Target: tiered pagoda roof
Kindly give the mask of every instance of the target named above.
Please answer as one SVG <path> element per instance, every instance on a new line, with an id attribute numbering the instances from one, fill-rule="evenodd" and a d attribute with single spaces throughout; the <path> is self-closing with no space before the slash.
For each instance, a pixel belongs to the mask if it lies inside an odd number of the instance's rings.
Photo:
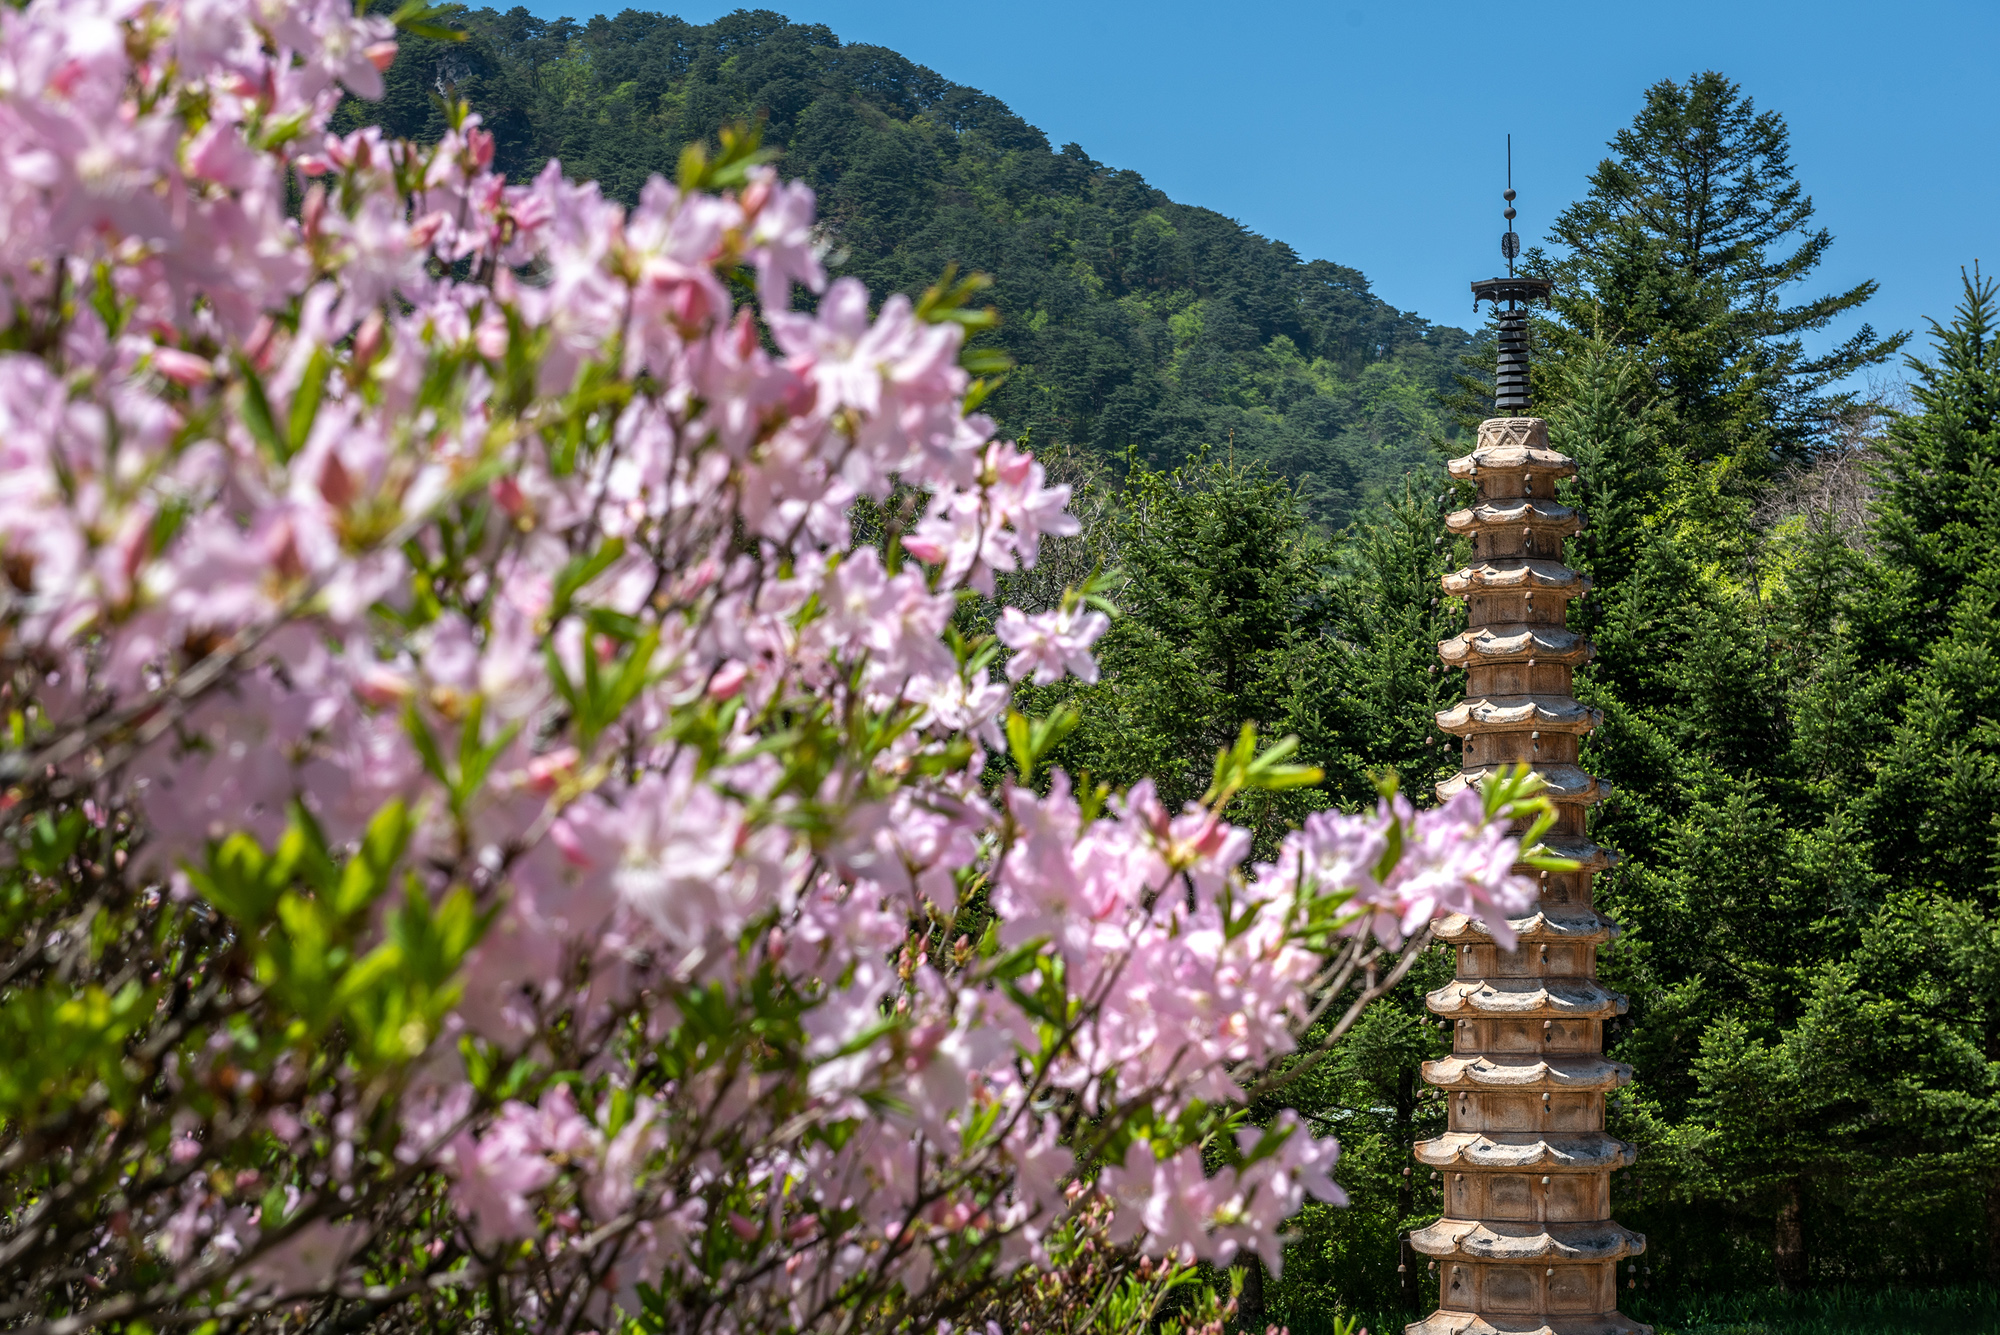
<path id="1" fill-rule="evenodd" d="M 1580 738 L 1600 725 L 1601 714 L 1573 698 L 1572 672 L 1592 656 L 1589 641 L 1566 626 L 1569 604 L 1589 591 L 1589 580 L 1562 562 L 1563 539 L 1582 530 L 1580 514 L 1556 498 L 1557 482 L 1577 471 L 1572 460 L 1549 447 L 1545 421 L 1527 416 L 1526 302 L 1548 292 L 1539 280 L 1512 277 L 1474 285 L 1475 293 L 1501 306 L 1500 415 L 1481 424 L 1475 451 L 1450 463 L 1451 476 L 1477 485 L 1476 500 L 1447 518 L 1447 529 L 1472 541 L 1471 561 L 1442 580 L 1445 593 L 1467 601 L 1469 627 L 1437 647 L 1445 664 L 1466 669 L 1466 699 L 1436 716 L 1439 728 L 1464 740 L 1461 770 L 1437 786 L 1444 798 L 1512 764 L 1526 763 L 1545 779 L 1559 817 L 1545 847 L 1578 865 L 1574 871 L 1538 873 L 1542 892 L 1534 913 L 1510 921 L 1518 944 L 1501 950 L 1485 923 L 1456 914 L 1432 925 L 1457 958 L 1456 978 L 1427 995 L 1427 1006 L 1453 1034 L 1451 1055 L 1423 1065 L 1424 1079 L 1447 1094 L 1448 1132 L 1415 1148 L 1444 1183 L 1445 1216 L 1410 1236 L 1415 1250 L 1431 1258 L 1438 1282 L 1439 1308 L 1405 1335 L 1651 1335 L 1617 1310 L 1619 1269 L 1646 1241 L 1610 1218 L 1609 1174 L 1634 1162 L 1635 1148 L 1605 1133 L 1605 1097 L 1631 1079 L 1631 1068 L 1602 1055 L 1604 1024 L 1625 1011 L 1625 998 L 1595 980 L 1597 950 L 1617 929 L 1593 907 L 1592 878 L 1615 860 L 1585 834 L 1586 812 L 1611 789 L 1578 765 Z"/>

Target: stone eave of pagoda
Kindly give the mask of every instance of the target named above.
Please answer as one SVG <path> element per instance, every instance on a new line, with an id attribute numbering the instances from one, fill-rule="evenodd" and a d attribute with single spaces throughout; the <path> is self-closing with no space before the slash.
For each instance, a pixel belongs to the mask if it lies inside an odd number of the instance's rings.
<path id="1" fill-rule="evenodd" d="M 1616 859 L 1587 836 L 1586 815 L 1611 789 L 1579 764 L 1580 740 L 1603 722 L 1601 712 L 1574 699 L 1572 676 L 1593 655 L 1589 640 L 1566 625 L 1570 605 L 1590 590 L 1590 580 L 1561 561 L 1563 539 L 1582 530 L 1582 516 L 1555 497 L 1557 482 L 1575 472 L 1573 461 L 1547 446 L 1545 422 L 1519 415 L 1492 419 L 1480 427 L 1478 448 L 1448 465 L 1452 476 L 1477 485 L 1477 499 L 1446 517 L 1447 530 L 1472 541 L 1472 559 L 1442 579 L 1444 593 L 1465 600 L 1468 628 L 1437 646 L 1443 663 L 1466 672 L 1465 698 L 1435 715 L 1438 729 L 1462 740 L 1460 770 L 1436 786 L 1444 799 L 1523 762 L 1543 778 L 1558 821 L 1542 842 L 1547 853 L 1575 862 L 1570 871 L 1516 870 L 1537 878 L 1543 892 L 1533 912 L 1508 920 L 1517 943 L 1503 950 L 1486 923 L 1458 914 L 1434 922 L 1434 935 L 1455 954 L 1455 977 L 1426 995 L 1426 1006 L 1451 1035 L 1451 1053 L 1422 1065 L 1424 1080 L 1447 1096 L 1448 1130 L 1416 1147 L 1415 1156 L 1444 1183 L 1445 1216 L 1409 1236 L 1412 1248 L 1429 1259 L 1439 1284 L 1439 1308 L 1407 1335 L 1647 1335 L 1648 1328 L 1616 1310 L 1621 1265 L 1644 1250 L 1645 1239 L 1610 1218 L 1609 1174 L 1635 1162 L 1636 1150 L 1605 1131 L 1605 1097 L 1630 1081 L 1633 1069 L 1602 1054 L 1604 1026 L 1626 1010 L 1626 999 L 1595 978 L 1597 949 L 1615 937 L 1617 928 L 1593 906 L 1592 881 Z M 1525 398 L 1524 374 L 1512 392 Z"/>

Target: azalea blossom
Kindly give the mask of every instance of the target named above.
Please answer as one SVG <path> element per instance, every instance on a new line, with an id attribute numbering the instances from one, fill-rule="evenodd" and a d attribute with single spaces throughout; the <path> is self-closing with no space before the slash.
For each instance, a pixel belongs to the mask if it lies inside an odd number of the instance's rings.
<path id="1" fill-rule="evenodd" d="M 85 1034 L 76 1061 L 21 1082 L 5 1117 L 75 1180 L 123 1184 L 21 1243 L 21 1285 L 140 1320 L 197 1306 L 394 1290 L 397 1302 L 500 1301 L 522 1324 L 604 1330 L 651 1303 L 667 1327 L 757 1331 L 838 1325 L 837 1312 L 933 1313 L 930 1295 L 1044 1261 L 1082 1209 L 1108 1210 L 1110 1235 L 1152 1256 L 1280 1264 L 1284 1223 L 1310 1195 L 1337 1202 L 1334 1141 L 1282 1116 L 1209 1172 L 1198 1147 L 1261 1071 L 1297 1048 L 1331 953 L 1401 947 L 1441 913 L 1503 919 L 1532 902 L 1510 816 L 1463 792 L 1440 809 L 1315 814 L 1258 868 L 1229 789 L 1170 813 L 1147 782 L 1100 798 L 1015 771 L 1012 682 L 1099 678 L 1093 650 L 1111 622 L 1075 590 L 1053 611 L 999 610 L 992 637 L 964 634 L 957 610 L 1078 526 L 1036 459 L 966 407 L 961 323 L 826 273 L 812 190 L 736 152 L 647 185 L 630 209 L 551 165 L 529 182 L 502 179 L 480 118 L 450 101 L 436 143 L 328 128 L 344 95 L 379 96 L 395 30 L 343 0 L 36 0 L 0 15 L 0 320 L 0 641 L 10 708 L 9 854 L 79 913 L 135 913 L 117 949 L 56 967 L 70 919 L 58 914 L 7 986 Z M 856 502 L 909 495 L 921 506 L 899 543 L 856 541 Z M 81 1079 L 90 1112 L 32 1103 Z"/>
<path id="2" fill-rule="evenodd" d="M 1096 682 L 1099 673 L 1090 649 L 1110 626 L 1110 619 L 1101 611 L 1065 607 L 1028 616 L 1013 606 L 1004 609 L 996 629 L 1000 642 L 1016 652 L 1007 665 L 1007 675 L 1014 681 L 1030 675 L 1035 684 L 1049 684 L 1068 674 L 1087 682 Z"/>

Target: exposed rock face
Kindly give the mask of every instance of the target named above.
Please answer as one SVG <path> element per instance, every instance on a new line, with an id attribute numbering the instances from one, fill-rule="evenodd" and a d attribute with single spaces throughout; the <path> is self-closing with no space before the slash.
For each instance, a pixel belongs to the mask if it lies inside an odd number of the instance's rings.
<path id="1" fill-rule="evenodd" d="M 1482 423 L 1475 452 L 1450 464 L 1452 476 L 1478 483 L 1478 503 L 1449 517 L 1449 529 L 1473 540 L 1472 563 L 1442 580 L 1447 593 L 1467 600 L 1470 629 L 1438 646 L 1445 663 L 1467 668 L 1467 699 L 1437 716 L 1440 728 L 1465 739 L 1461 772 L 1437 787 L 1444 798 L 1506 764 L 1526 762 L 1546 779 L 1560 819 L 1545 841 L 1551 852 L 1581 863 L 1575 872 L 1542 873 L 1537 912 L 1513 922 L 1519 945 L 1502 951 L 1478 922 L 1454 915 L 1433 925 L 1457 955 L 1456 979 L 1426 999 L 1454 1030 L 1452 1055 L 1424 1066 L 1425 1080 L 1449 1094 L 1449 1132 L 1416 1147 L 1416 1157 L 1444 1178 L 1445 1215 L 1410 1239 L 1437 1267 L 1441 1305 L 1428 1319 L 1406 1327 L 1407 1335 L 1649 1335 L 1650 1329 L 1617 1312 L 1618 1267 L 1644 1249 L 1644 1239 L 1610 1219 L 1609 1174 L 1632 1163 L 1636 1150 L 1604 1133 L 1606 1095 L 1631 1079 L 1631 1068 L 1602 1056 L 1604 1021 L 1624 1011 L 1627 1002 L 1595 981 L 1596 951 L 1616 929 L 1592 907 L 1592 879 L 1612 858 L 1584 836 L 1585 815 L 1610 789 L 1577 766 L 1579 741 L 1602 720 L 1572 696 L 1572 670 L 1591 656 L 1590 643 L 1565 627 L 1569 602 L 1587 592 L 1588 580 L 1561 563 L 1562 540 L 1582 527 L 1578 514 L 1555 500 L 1555 482 L 1576 472 L 1572 460 L 1548 448 L 1545 421 L 1506 416 Z"/>

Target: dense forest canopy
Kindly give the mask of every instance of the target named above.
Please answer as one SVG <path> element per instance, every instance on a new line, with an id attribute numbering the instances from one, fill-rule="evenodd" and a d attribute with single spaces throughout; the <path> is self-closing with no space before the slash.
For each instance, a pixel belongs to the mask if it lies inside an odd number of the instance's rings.
<path id="1" fill-rule="evenodd" d="M 991 275 L 1001 326 L 987 337 L 1018 364 L 988 407 L 1004 429 L 1044 450 L 1067 445 L 1171 468 L 1206 447 L 1266 465 L 1301 486 L 1313 517 L 1335 527 L 1432 456 L 1431 441 L 1457 433 L 1439 401 L 1472 337 L 1388 306 L 1356 269 L 1299 255 L 1213 211 L 1175 203 L 1134 172 L 1105 167 L 1074 143 L 1059 149 L 994 97 L 959 85 L 882 47 L 843 44 L 823 25 L 792 23 L 770 11 L 739 11 L 706 26 L 628 9 L 612 18 L 542 20 L 519 8 L 464 15 L 468 40 L 454 45 L 408 37 L 379 104 L 350 104 L 344 115 L 424 140 L 443 130 L 433 94 L 451 87 L 474 103 L 497 138 L 495 165 L 518 181 L 556 157 L 573 178 L 596 180 L 611 197 L 631 202 L 651 174 L 671 175 L 683 144 L 712 139 L 726 123 L 759 120 L 782 173 L 814 186 L 836 250 L 833 271 L 861 277 L 875 293 L 923 291 L 948 263 Z"/>
<path id="2" fill-rule="evenodd" d="M 1863 327 L 1815 358 L 1801 344 L 1864 306 L 1874 286 L 1801 297 L 1832 241 L 1790 170 L 1786 124 L 1719 73 L 1656 84 L 1531 266 L 1558 280 L 1554 315 L 1538 323 L 1536 409 L 1584 470 L 1569 494 L 1590 516 L 1567 558 L 1596 582 L 1574 618 L 1599 648 L 1577 691 L 1607 715 L 1583 762 L 1620 791 L 1592 829 L 1626 858 L 1598 887 L 1626 933 L 1604 962 L 1633 1004 L 1610 1049 L 1640 1071 L 1613 1118 L 1643 1159 L 1615 1182 L 1615 1212 L 1652 1239 L 1627 1306 L 1707 1288 L 2000 1281 L 2000 892 L 2000 298 L 1975 269 L 1958 312 L 1933 325 L 1905 402 L 1865 403 L 1849 389 L 1904 342 Z M 1310 807 L 1364 802 L 1371 770 L 1394 769 L 1414 794 L 1457 762 L 1431 716 L 1462 691 L 1430 649 L 1463 622 L 1436 579 L 1464 557 L 1442 524 L 1453 499 L 1421 468 L 1478 413 L 1480 340 L 1394 310 L 1352 269 L 1297 253 L 1045 138 L 997 101 L 879 49 L 760 10 L 701 26 L 654 14 L 544 21 L 519 10 L 467 14 L 465 43 L 409 42 L 389 75 L 387 101 L 343 111 L 419 137 L 436 130 L 431 91 L 456 87 L 487 117 L 510 175 L 529 176 L 551 157 L 622 199 L 728 122 L 761 117 L 783 173 L 811 182 L 826 211 L 836 267 L 883 291 L 919 292 L 950 264 L 990 274 L 1003 323 L 988 337 L 1019 364 L 992 410 L 1078 488 L 1085 530 L 1050 553 L 1065 578 L 1122 567 L 1121 617 L 1101 646 L 1102 680 L 1024 692 L 1025 708 L 1077 710 L 1057 762 L 1113 784 L 1157 772 L 1173 797 L 1195 794 L 1217 745 L 1246 720 L 1296 735 L 1328 781 L 1274 806 L 1261 838 Z M 1281 1280 L 1245 1298 L 1300 1331 L 1343 1309 L 1385 1324 L 1428 1308 L 1434 1282 L 1397 1236 L 1437 1215 L 1438 1185 L 1409 1171 L 1411 1142 L 1441 1128 L 1444 1109 L 1416 1073 L 1444 1044 L 1422 1007 L 1423 969 L 1292 1101 L 1310 1117 L 1339 1115 L 1353 1206 L 1310 1210 Z"/>

